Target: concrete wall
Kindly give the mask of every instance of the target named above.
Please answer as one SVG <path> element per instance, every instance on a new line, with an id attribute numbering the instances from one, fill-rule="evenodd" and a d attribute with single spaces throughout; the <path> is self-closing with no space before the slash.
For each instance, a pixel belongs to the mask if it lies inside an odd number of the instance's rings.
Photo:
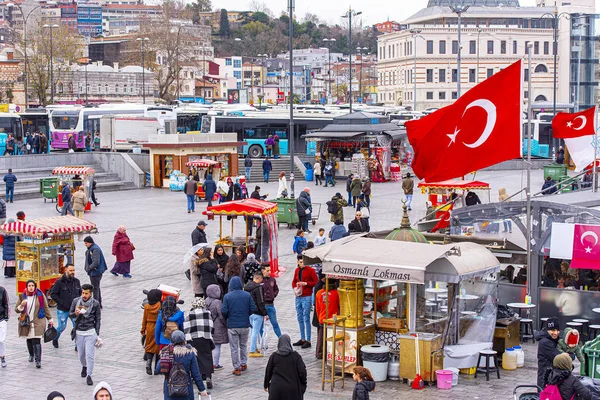
<path id="1" fill-rule="evenodd" d="M 132 183 L 137 188 L 143 188 L 145 183 L 145 173 L 134 161 L 127 153 L 106 153 L 98 152 L 93 154 L 94 164 L 99 164 L 105 171 L 117 174 L 121 180 Z"/>
<path id="2" fill-rule="evenodd" d="M 66 153 L 46 154 L 34 155 L 8 156 L 0 157 L 0 171 L 5 171 L 9 168 L 17 170 L 22 170 L 40 168 L 52 168 L 60 166 L 77 165 L 90 165 L 94 163 L 92 153 L 80 152 L 82 153 Z"/>
<path id="3" fill-rule="evenodd" d="M 127 153 L 131 159 L 135 162 L 140 169 L 146 172 L 150 172 L 150 156 L 148 153 L 136 154 L 131 153 Z"/>
<path id="4" fill-rule="evenodd" d="M 482 169 L 488 171 L 511 170 L 527 170 L 527 165 L 526 160 L 516 159 L 518 160 L 510 160 Z M 531 164 L 531 170 L 538 170 L 542 169 L 546 165 L 553 164 L 552 160 L 548 159 L 532 159 Z"/>

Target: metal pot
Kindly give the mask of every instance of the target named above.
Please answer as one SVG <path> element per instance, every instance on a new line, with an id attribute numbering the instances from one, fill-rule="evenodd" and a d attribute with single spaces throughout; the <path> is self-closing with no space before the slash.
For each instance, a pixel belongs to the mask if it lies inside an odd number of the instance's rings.
<path id="1" fill-rule="evenodd" d="M 396 380 L 396 381 L 400 379 L 399 372 L 400 363 L 399 358 L 399 351 L 391 351 L 390 354 L 390 359 L 388 363 L 388 367 L 387 376 L 389 380 Z"/>

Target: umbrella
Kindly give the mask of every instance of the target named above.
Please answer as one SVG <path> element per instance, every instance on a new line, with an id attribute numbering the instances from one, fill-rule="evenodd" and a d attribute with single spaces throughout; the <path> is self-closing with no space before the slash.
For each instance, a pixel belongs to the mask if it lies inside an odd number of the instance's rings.
<path id="1" fill-rule="evenodd" d="M 209 243 L 198 243 L 190 248 L 184 256 L 183 259 L 183 265 L 187 267 L 189 262 L 194 254 L 195 254 L 201 249 L 209 245 L 207 244 Z"/>

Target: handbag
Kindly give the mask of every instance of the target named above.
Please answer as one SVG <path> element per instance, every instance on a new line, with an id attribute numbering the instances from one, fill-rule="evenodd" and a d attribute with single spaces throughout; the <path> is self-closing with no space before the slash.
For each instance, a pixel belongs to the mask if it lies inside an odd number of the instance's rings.
<path id="1" fill-rule="evenodd" d="M 74 341 L 76 338 L 76 332 L 75 328 L 72 328 L 71 332 L 70 333 L 71 340 Z"/>
<path id="2" fill-rule="evenodd" d="M 285 189 L 281 192 L 281 196 L 284 198 L 287 198 L 288 197 L 288 193 L 287 189 Z"/>
<path id="3" fill-rule="evenodd" d="M 19 317 L 19 327 L 30 327 L 31 323 L 31 322 L 30 318 L 28 314 L 24 313 Z"/>
<path id="4" fill-rule="evenodd" d="M 49 342 L 55 339 L 58 335 L 58 333 L 55 327 L 53 326 L 49 326 L 44 333 L 43 338 L 45 343 Z"/>
<path id="5" fill-rule="evenodd" d="M 301 286 L 297 286 L 293 288 L 294 293 L 296 297 L 298 297 L 302 296 L 303 290 Z"/>

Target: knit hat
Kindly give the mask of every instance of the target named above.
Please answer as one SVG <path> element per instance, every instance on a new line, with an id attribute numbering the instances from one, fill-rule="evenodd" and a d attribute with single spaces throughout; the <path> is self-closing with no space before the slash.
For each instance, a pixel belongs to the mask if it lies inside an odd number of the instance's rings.
<path id="1" fill-rule="evenodd" d="M 255 262 L 256 260 L 255 254 L 251 253 L 248 253 L 246 258 L 248 262 Z"/>
<path id="2" fill-rule="evenodd" d="M 83 241 L 86 243 L 90 243 L 93 244 L 95 243 L 92 237 L 90 236 L 86 236 L 88 237 L 85 237 Z"/>
<path id="3" fill-rule="evenodd" d="M 579 342 L 580 337 L 579 333 L 577 329 L 574 329 L 567 331 L 565 337 L 565 342 L 569 345 L 577 345 Z"/>
<path id="4" fill-rule="evenodd" d="M 553 367 L 562 370 L 566 370 L 571 371 L 572 369 L 572 360 L 569 354 L 565 353 L 561 353 L 554 358 L 553 363 Z"/>
<path id="5" fill-rule="evenodd" d="M 560 328 L 560 324 L 558 319 L 554 317 L 547 319 L 547 326 L 546 330 L 559 330 Z"/>
<path id="6" fill-rule="evenodd" d="M 64 400 L 64 395 L 57 391 L 53 391 L 47 396 L 47 400 Z"/>
<path id="7" fill-rule="evenodd" d="M 153 305 L 160 301 L 161 301 L 162 295 L 162 291 L 158 289 L 153 289 L 148 292 L 147 297 L 149 305 Z"/>
<path id="8" fill-rule="evenodd" d="M 185 336 L 183 332 L 179 330 L 175 330 L 177 331 L 172 332 L 170 339 L 172 344 L 176 345 L 178 344 L 185 343 L 186 341 Z"/>

